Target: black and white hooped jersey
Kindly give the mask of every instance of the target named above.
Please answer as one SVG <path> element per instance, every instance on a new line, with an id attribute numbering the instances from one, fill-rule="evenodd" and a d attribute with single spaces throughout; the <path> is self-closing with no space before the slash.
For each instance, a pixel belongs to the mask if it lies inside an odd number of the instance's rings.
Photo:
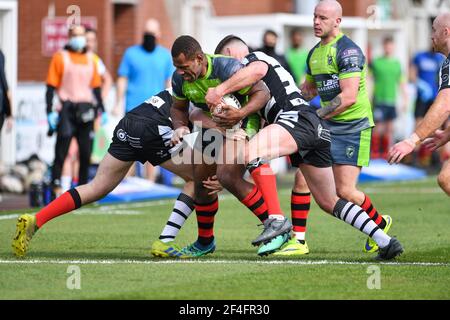
<path id="1" fill-rule="evenodd" d="M 249 54 L 241 62 L 246 66 L 255 61 L 260 61 L 264 62 L 269 66 L 268 71 L 264 77 L 261 80 L 265 83 L 269 90 L 272 97 L 263 109 L 260 110 L 261 116 L 269 123 L 275 123 L 282 112 L 294 110 L 301 106 L 309 106 L 308 102 L 305 101 L 291 74 L 287 70 L 282 67 L 278 61 L 262 52 L 257 51 Z"/>
<path id="2" fill-rule="evenodd" d="M 439 87 L 439 91 L 450 88 L 450 54 L 444 62 L 440 70 L 439 78 L 440 82 Z"/>

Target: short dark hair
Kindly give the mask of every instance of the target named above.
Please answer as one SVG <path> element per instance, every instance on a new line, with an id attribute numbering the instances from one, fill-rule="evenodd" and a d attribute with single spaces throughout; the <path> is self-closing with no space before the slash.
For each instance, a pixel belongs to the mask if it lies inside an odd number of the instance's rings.
<path id="1" fill-rule="evenodd" d="M 393 43 L 394 42 L 394 38 L 390 35 L 386 36 L 383 38 L 383 44 L 389 43 Z"/>
<path id="2" fill-rule="evenodd" d="M 301 29 L 299 28 L 293 28 L 292 30 L 291 28 L 290 35 L 291 37 L 297 33 L 301 34 L 302 36 L 303 34 L 303 33 Z"/>
<path id="3" fill-rule="evenodd" d="M 177 57 L 182 53 L 184 54 L 186 58 L 191 59 L 197 54 L 203 54 L 202 48 L 201 47 L 198 41 L 192 37 L 187 35 L 183 35 L 183 36 L 178 37 L 174 42 L 172 46 L 171 53 L 172 57 Z"/>
<path id="4" fill-rule="evenodd" d="M 269 34 L 274 36 L 278 38 L 278 34 L 273 30 L 272 29 L 269 29 L 265 30 L 263 37 L 264 39 L 268 34 L 269 36 Z"/>
<path id="5" fill-rule="evenodd" d="M 238 41 L 246 45 L 247 45 L 241 38 L 235 35 L 231 34 L 229 35 L 228 35 L 221 40 L 217 46 L 214 52 L 216 54 L 220 54 L 226 46 L 230 44 L 231 42 Z"/>

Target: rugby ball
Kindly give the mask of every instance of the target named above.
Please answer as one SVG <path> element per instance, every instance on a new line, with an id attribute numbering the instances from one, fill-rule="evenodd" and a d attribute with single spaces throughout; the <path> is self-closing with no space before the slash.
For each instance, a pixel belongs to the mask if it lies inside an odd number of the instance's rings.
<path id="1" fill-rule="evenodd" d="M 227 95 L 225 95 L 222 99 L 222 103 L 216 106 L 215 110 L 213 111 L 217 114 L 223 113 L 222 112 L 222 106 L 224 105 L 228 105 L 233 107 L 237 109 L 241 109 L 241 105 L 239 101 L 234 95 L 230 94 Z M 240 128 L 242 124 L 242 120 L 232 127 L 233 130 L 236 130 Z"/>

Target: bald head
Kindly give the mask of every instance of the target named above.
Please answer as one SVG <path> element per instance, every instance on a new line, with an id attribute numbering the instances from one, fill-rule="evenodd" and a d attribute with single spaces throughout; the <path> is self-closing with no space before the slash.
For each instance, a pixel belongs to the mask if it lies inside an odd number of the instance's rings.
<path id="1" fill-rule="evenodd" d="M 441 13 L 435 18 L 434 23 L 438 24 L 441 27 L 446 28 L 450 28 L 450 12 L 443 12 L 445 13 Z"/>
<path id="2" fill-rule="evenodd" d="M 340 31 L 339 27 L 342 19 L 342 8 L 340 4 L 336 1 L 332 0 L 324 0 L 319 2 L 315 8 L 314 13 L 314 32 L 315 36 L 321 38 L 321 42 L 325 44 L 331 41 L 338 35 Z"/>
<path id="3" fill-rule="evenodd" d="M 439 52 L 447 56 L 450 52 L 450 12 L 445 12 L 438 15 L 433 22 L 432 29 L 432 33 L 431 40 L 432 38 L 433 49 L 435 52 Z"/>
<path id="4" fill-rule="evenodd" d="M 156 38 L 159 38 L 161 36 L 160 25 L 157 19 L 148 19 L 145 24 L 145 29 L 143 30 L 147 33 L 153 34 Z"/>
<path id="5" fill-rule="evenodd" d="M 334 0 L 322 0 L 317 4 L 316 9 L 318 8 L 325 11 L 335 18 L 342 18 L 343 11 L 341 6 L 340 3 Z"/>

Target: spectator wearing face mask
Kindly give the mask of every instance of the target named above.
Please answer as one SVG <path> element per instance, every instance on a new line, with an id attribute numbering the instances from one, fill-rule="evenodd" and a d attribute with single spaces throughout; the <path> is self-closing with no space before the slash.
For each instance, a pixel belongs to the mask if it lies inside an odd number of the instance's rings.
<path id="1" fill-rule="evenodd" d="M 118 70 L 117 89 L 116 104 L 113 113 L 117 115 L 122 115 L 124 108 L 126 113 L 139 105 L 143 102 L 143 101 L 170 86 L 171 80 L 171 76 L 174 70 L 170 53 L 167 49 L 158 44 L 161 34 L 159 22 L 154 19 L 148 19 L 145 25 L 145 30 L 141 44 L 132 46 L 127 49 L 124 54 Z"/>
<path id="2" fill-rule="evenodd" d="M 275 31 L 271 30 L 267 30 L 264 32 L 263 39 L 263 46 L 255 51 L 260 51 L 264 53 L 278 61 L 282 67 L 288 71 L 292 76 L 294 74 L 293 73 L 284 55 L 281 55 L 276 52 L 276 47 L 278 39 L 278 35 Z"/>
<path id="3" fill-rule="evenodd" d="M 91 53 L 99 75 L 100 75 L 102 82 L 101 89 L 103 101 L 107 100 L 112 83 L 112 78 L 103 61 L 97 54 L 98 43 L 97 42 L 97 30 L 87 27 L 85 31 L 86 43 L 86 52 Z M 69 190 L 72 185 L 77 185 L 79 179 L 78 175 L 79 165 L 79 150 L 76 138 L 72 138 L 68 152 L 62 169 L 61 184 L 62 192 Z M 104 125 L 107 121 L 107 116 L 106 112 L 94 124 L 94 131 L 98 130 L 100 126 Z"/>
<path id="4" fill-rule="evenodd" d="M 103 102 L 101 94 L 101 78 L 98 72 L 92 53 L 87 52 L 86 45 L 85 28 L 79 24 L 69 28 L 69 41 L 63 50 L 56 53 L 52 58 L 49 68 L 46 81 L 47 85 L 46 100 L 49 129 L 49 135 L 56 131 L 55 159 L 52 168 L 52 183 L 56 196 L 62 192 L 60 179 L 63 164 L 68 152 L 72 137 L 76 138 L 79 148 L 79 157 L 80 161 L 79 172 L 79 183 L 84 184 L 88 182 L 88 172 L 92 150 L 93 134 L 93 126 L 96 116 L 104 111 Z M 53 99 L 55 91 L 60 101 L 60 107 L 54 107 Z"/>

